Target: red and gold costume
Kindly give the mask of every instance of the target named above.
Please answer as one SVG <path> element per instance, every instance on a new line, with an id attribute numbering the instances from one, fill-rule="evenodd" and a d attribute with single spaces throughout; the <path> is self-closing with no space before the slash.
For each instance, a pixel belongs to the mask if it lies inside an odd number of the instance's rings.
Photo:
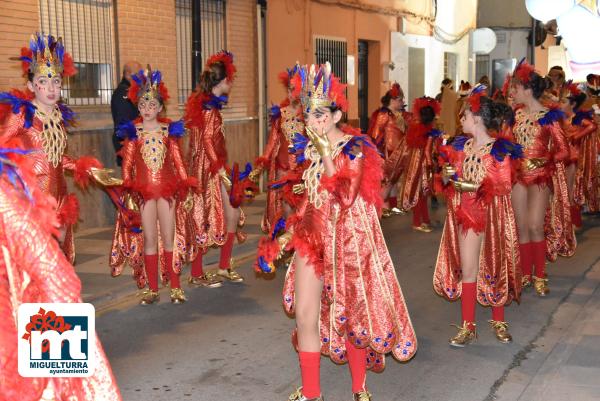
<path id="1" fill-rule="evenodd" d="M 384 180 L 392 184 L 396 184 L 403 172 L 405 160 L 407 156 L 408 152 L 406 144 L 406 133 L 411 114 L 404 111 L 395 112 L 384 106 L 374 112 L 371 116 L 368 130 L 368 134 L 376 145 L 378 150 L 384 159 Z M 399 84 L 395 83 L 389 93 L 392 98 L 396 98 L 400 96 L 401 90 Z"/>
<path id="2" fill-rule="evenodd" d="M 55 198 L 48 195 L 47 191 L 38 187 L 39 177 L 39 162 L 31 153 L 23 154 L 21 149 L 9 149 L 15 146 L 22 146 L 21 142 L 6 143 L 4 136 L 0 141 L 0 220 L 0 314 L 3 318 L 4 326 L 0 334 L 0 364 L 2 368 L 2 379 L 0 383 L 0 400 L 38 401 L 42 398 L 79 401 L 119 401 L 121 397 L 107 359 L 98 338 L 96 342 L 97 366 L 92 377 L 86 378 L 22 378 L 18 372 L 17 343 L 18 333 L 16 319 L 18 307 L 23 303 L 81 303 L 81 282 L 53 236 L 59 225 L 56 212 L 57 203 Z"/>
<path id="3" fill-rule="evenodd" d="M 288 233 L 278 237 L 284 227 L 277 227 L 267 241 L 262 241 L 256 268 L 266 272 L 272 271 L 273 261 L 281 251 L 280 245 L 295 251 L 294 258 L 300 256 L 308 260 L 323 283 L 320 304 L 319 330 L 321 342 L 320 352 L 340 364 L 348 362 L 352 373 L 354 399 L 360 393 L 366 394 L 365 377 L 367 368 L 380 373 L 385 367 L 385 354 L 390 353 L 399 361 L 407 361 L 413 357 L 417 349 L 417 341 L 390 255 L 387 249 L 379 221 L 379 210 L 381 205 L 382 160 L 370 139 L 358 130 L 346 126 L 342 128 L 344 135 L 338 142 L 330 144 L 331 156 L 336 172 L 331 176 L 326 175 L 320 151 L 304 134 L 297 134 L 292 143 L 298 162 L 308 165 L 303 172 L 304 194 L 301 204 L 287 222 Z M 344 87 L 331 73 L 327 64 L 318 68 L 303 66 L 300 72 L 303 84 L 302 109 L 336 107 L 345 111 Z M 319 377 L 319 354 L 298 349 L 304 388 L 291 395 L 289 400 L 301 400 L 312 396 L 305 393 L 310 377 Z M 287 314 L 295 313 L 295 292 L 296 261 L 293 260 L 287 272 L 283 292 L 283 303 Z M 281 239 L 287 237 L 290 243 L 283 245 Z M 307 364 L 315 358 L 316 365 Z M 292 340 L 296 344 L 296 332 Z"/>
<path id="4" fill-rule="evenodd" d="M 406 210 L 413 209 L 413 227 L 427 228 L 430 222 L 428 213 L 427 198 L 433 191 L 433 160 L 434 144 L 441 136 L 442 132 L 436 129 L 434 121 L 421 122 L 420 109 L 431 108 L 435 117 L 440 113 L 440 103 L 431 98 L 424 97 L 415 99 L 412 112 L 413 116 L 409 125 L 406 140 L 408 152 L 405 178 L 403 182 L 401 194 L 401 207 Z"/>
<path id="5" fill-rule="evenodd" d="M 15 90 L 10 92 L 0 93 L 0 133 L 5 138 L 19 138 L 26 149 L 35 151 L 30 156 L 35 162 L 34 167 L 38 181 L 37 185 L 46 193 L 56 199 L 58 206 L 57 211 L 59 223 L 66 232 L 62 248 L 69 261 L 73 264 L 75 257 L 73 226 L 79 219 L 79 204 L 75 195 L 67 192 L 65 171 L 73 172 L 76 183 L 81 186 L 86 186 L 89 182 L 90 178 L 88 173 L 91 167 L 101 167 L 100 163 L 92 157 L 82 157 L 76 160 L 67 155 L 67 127 L 73 124 L 74 113 L 62 103 L 58 103 L 49 114 L 42 112 L 35 104 L 34 93 Z M 74 75 L 76 72 L 69 54 L 65 52 L 60 38 L 56 42 L 52 36 L 44 37 L 37 35 L 33 36 L 30 48 L 22 48 L 21 53 L 22 66 L 24 74 L 45 74 L 49 77 L 58 75 L 66 77 Z"/>
<path id="6" fill-rule="evenodd" d="M 208 93 L 197 91 L 190 96 L 187 102 L 184 120 L 190 133 L 189 151 L 187 161 L 189 175 L 198 179 L 198 186 L 193 192 L 193 209 L 189 212 L 183 232 L 178 229 L 176 245 L 186 253 L 188 260 L 192 260 L 192 278 L 203 274 L 202 263 L 202 256 L 211 247 L 221 247 L 221 259 L 219 265 L 221 269 L 230 269 L 232 248 L 236 237 L 239 242 L 243 242 L 247 236 L 241 231 L 246 217 L 241 209 L 236 232 L 228 232 L 224 212 L 224 201 L 229 201 L 233 208 L 238 208 L 239 204 L 232 202 L 232 194 L 225 178 L 225 172 L 233 170 L 228 167 L 228 158 L 224 133 L 224 125 L 221 110 L 228 100 L 227 95 L 216 96 L 212 92 Z M 206 69 L 210 69 L 213 64 L 222 64 L 226 72 L 225 80 L 233 82 L 236 69 L 233 63 L 233 55 L 225 50 L 210 57 L 206 64 Z M 238 282 L 244 280 L 238 277 L 232 278 L 232 273 L 238 274 L 230 271 L 229 280 Z M 222 186 L 228 190 L 229 199 L 223 199 Z"/>
<path id="7" fill-rule="evenodd" d="M 266 207 L 261 224 L 262 231 L 266 233 L 271 231 L 279 217 L 283 216 L 283 202 L 287 203 L 293 207 L 295 202 L 295 197 L 290 195 L 289 188 L 294 184 L 290 180 L 296 167 L 295 159 L 290 155 L 289 146 L 294 135 L 304 131 L 304 125 L 301 107 L 290 104 L 290 100 L 286 99 L 280 105 L 271 107 L 271 129 L 267 145 L 263 154 L 255 162 L 255 166 L 262 170 L 267 169 L 269 188 L 267 194 Z M 294 78 L 296 74 L 297 67 L 281 73 L 280 78 L 286 89 L 292 90 L 292 98 L 297 99 L 301 88 L 293 85 Z M 293 181 L 300 181 L 299 178 Z M 285 183 L 280 182 L 285 179 Z"/>
<path id="8" fill-rule="evenodd" d="M 110 262 L 112 276 L 119 276 L 126 264 L 133 269 L 134 277 L 139 288 L 146 286 L 146 276 L 144 270 L 144 242 L 142 232 L 128 223 L 127 206 L 133 205 L 134 210 L 148 200 L 162 198 L 179 203 L 185 200 L 188 188 L 193 184 L 193 180 L 188 179 L 179 144 L 180 139 L 184 134 L 183 121 L 171 122 L 167 119 L 161 119 L 160 130 L 151 133 L 145 132 L 140 119 L 119 125 L 118 135 L 123 139 L 123 147 L 120 153 L 122 157 L 123 192 L 120 200 L 125 208 L 119 210 L 112 244 Z M 161 263 L 163 282 L 168 282 L 170 276 L 165 264 Z M 176 272 L 180 272 L 185 254 L 174 260 Z M 176 226 L 186 224 L 180 214 L 176 214 Z"/>
<path id="9" fill-rule="evenodd" d="M 459 236 L 469 230 L 485 234 L 479 260 L 479 270 L 477 278 L 477 301 L 484 306 L 502 306 L 514 300 L 519 300 L 521 289 L 521 271 L 519 267 L 519 250 L 518 236 L 511 200 L 512 180 L 514 169 L 511 158 L 521 157 L 521 149 L 505 139 L 496 139 L 477 149 L 474 145 L 474 139 L 458 135 L 449 145 L 443 146 L 441 153 L 446 163 L 453 167 L 456 172 L 454 179 L 468 182 L 477 186 L 477 190 L 472 192 L 459 192 L 450 184 L 444 190 L 448 205 L 448 212 L 442 235 L 433 282 L 436 293 L 450 300 L 455 300 L 461 297 L 462 279 L 459 246 Z"/>

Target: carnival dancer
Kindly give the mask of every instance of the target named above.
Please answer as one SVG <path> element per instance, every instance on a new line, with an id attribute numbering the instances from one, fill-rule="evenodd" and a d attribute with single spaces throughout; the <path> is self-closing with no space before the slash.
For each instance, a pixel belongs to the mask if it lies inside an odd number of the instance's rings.
<path id="1" fill-rule="evenodd" d="M 198 186 L 193 193 L 193 208 L 186 225 L 185 239 L 178 239 L 178 243 L 185 243 L 192 266 L 189 284 L 213 288 L 222 286 L 223 282 L 222 278 L 235 283 L 243 282 L 243 277 L 233 269 L 231 257 L 235 239 L 242 242 L 246 236 L 237 229 L 242 227 L 245 219 L 241 208 L 233 206 L 230 201 L 230 193 L 233 186 L 228 174 L 227 153 L 221 110 L 228 100 L 228 94 L 232 86 L 236 69 L 233 62 L 233 55 L 226 51 L 221 51 L 208 59 L 204 70 L 200 77 L 198 89 L 189 97 L 186 105 L 185 122 L 190 131 L 190 146 L 187 160 L 189 175 L 198 178 Z M 221 247 L 219 266 L 216 274 L 203 271 L 202 256 L 211 247 Z"/>
<path id="2" fill-rule="evenodd" d="M 521 289 L 521 273 L 519 265 L 518 235 L 510 197 L 515 166 L 514 160 L 522 157 L 522 147 L 501 137 L 503 121 L 510 107 L 505 104 L 496 102 L 487 97 L 484 86 L 478 84 L 466 99 L 461 119 L 463 131 L 470 136 L 457 136 L 449 144 L 442 147 L 441 154 L 444 164 L 442 175 L 447 184 L 445 190 L 448 208 L 433 279 L 434 288 L 437 294 L 451 300 L 461 299 L 462 323 L 458 327 L 458 333 L 450 339 L 450 346 L 463 347 L 477 338 L 475 312 L 477 302 L 492 309 L 492 318 L 489 322 L 498 342 L 507 343 L 512 341 L 504 315 L 504 306 L 514 300 L 519 301 Z"/>
<path id="3" fill-rule="evenodd" d="M 355 401 L 367 401 L 372 399 L 366 388 L 366 370 L 381 371 L 385 365 L 385 354 L 391 352 L 396 359 L 407 362 L 417 350 L 416 338 L 379 222 L 378 209 L 381 205 L 382 160 L 369 138 L 353 128 L 337 125 L 347 107 L 343 86 L 331 72 L 331 66 L 327 63 L 321 66 L 303 66 L 300 71 L 302 79 L 302 103 L 307 127 L 305 135 L 296 134 L 292 146 L 301 161 L 304 157 L 309 164 L 303 175 L 305 190 L 303 203 L 285 225 L 288 232 L 274 231 L 271 244 L 263 248 L 267 253 L 259 253 L 257 268 L 272 271 L 273 261 L 284 248 L 296 250 L 293 261 L 287 272 L 283 295 L 284 309 L 296 317 L 296 329 L 293 338 L 299 354 L 302 386 L 288 397 L 290 401 L 322 400 L 320 385 L 320 354 L 328 355 L 335 363 L 349 363 Z"/>
<path id="4" fill-rule="evenodd" d="M 74 263 L 75 255 L 73 228 L 79 217 L 79 205 L 75 194 L 68 194 L 64 171 L 72 171 L 76 184 L 85 188 L 90 182 L 91 177 L 90 173 L 92 167 L 101 168 L 100 162 L 93 157 L 85 156 L 76 160 L 67 155 L 67 137 L 66 128 L 74 124 L 74 112 L 61 102 L 61 90 L 64 78 L 73 76 L 76 72 L 72 58 L 65 50 L 61 38 L 56 39 L 50 35 L 33 34 L 28 48 L 22 48 L 20 57 L 23 74 L 27 81 L 27 87 L 25 91 L 16 90 L 0 93 L 0 134 L 7 138 L 17 137 L 21 139 L 24 147 L 29 150 L 34 150 L 30 156 L 35 162 L 39 187 L 49 195 L 55 198 L 58 205 L 57 212 L 60 225 L 57 236 L 62 248 L 70 263 Z"/>
<path id="5" fill-rule="evenodd" d="M 446 133 L 452 135 L 463 135 L 461 120 L 462 120 L 462 112 L 464 109 L 464 104 L 467 98 L 471 92 L 472 88 L 471 84 L 467 81 L 461 80 L 458 90 L 458 94 L 459 96 L 457 101 L 455 119 L 456 117 L 456 129 L 455 133 Z"/>
<path id="6" fill-rule="evenodd" d="M 97 336 L 95 346 L 96 367 L 92 376 L 83 378 L 70 377 L 46 378 L 22 377 L 18 371 L 18 341 L 27 341 L 19 337 L 16 318 L 19 306 L 24 303 L 82 303 L 80 280 L 55 239 L 61 224 L 57 217 L 57 200 L 48 193 L 46 188 L 39 187 L 40 179 L 38 170 L 39 160 L 35 155 L 36 149 L 24 150 L 21 138 L 8 140 L 8 136 L 0 134 L 0 228 L 0 315 L 4 325 L 0 333 L 0 359 L 2 366 L 2 379 L 0 383 L 0 400 L 7 401 L 69 400 L 86 401 L 121 401 L 121 396 L 107 359 Z M 34 325 L 33 330 L 43 331 L 57 328 L 58 319 L 46 315 L 39 316 L 42 323 Z"/>
<path id="7" fill-rule="evenodd" d="M 523 287 L 533 285 L 538 296 L 545 296 L 549 291 L 545 274 L 546 252 L 567 254 L 574 246 L 575 241 L 571 226 L 569 204 L 563 162 L 568 156 L 569 152 L 565 137 L 559 123 L 564 114 L 559 110 L 546 108 L 540 102 L 540 98 L 549 85 L 549 81 L 535 72 L 533 67 L 523 59 L 517 66 L 510 79 L 510 95 L 516 106 L 513 134 L 516 142 L 523 147 L 524 157 L 517 172 L 517 181 L 513 188 L 512 199 L 519 235 L 521 262 L 523 277 Z M 552 204 L 550 229 L 545 233 L 544 224 L 552 189 L 556 201 Z"/>
<path id="8" fill-rule="evenodd" d="M 170 298 L 172 303 L 179 304 L 186 302 L 185 294 L 180 284 L 181 257 L 173 254 L 176 225 L 185 224 L 181 217 L 176 218 L 176 211 L 178 203 L 185 201 L 190 188 L 196 185 L 196 179 L 188 177 L 182 157 L 179 142 L 185 133 L 183 121 L 172 122 L 165 118 L 159 117 L 169 97 L 168 91 L 159 70 L 153 70 L 149 67 L 132 76 L 133 80 L 127 96 L 139 108 L 140 116 L 137 120 L 120 123 L 117 133 L 124 140 L 121 152 L 123 187 L 139 208 L 143 233 L 131 231 L 123 222 L 121 214 L 118 216 L 113 241 L 110 264 L 114 274 L 121 271 L 125 263 L 139 269 L 141 252 L 143 248 L 143 262 L 148 288 L 143 292 L 140 305 L 149 305 L 159 302 L 159 237 L 162 253 L 162 262 L 161 267 L 163 282 L 170 282 Z M 138 280 L 138 285 L 143 285 L 143 275 L 138 272 L 134 275 Z M 137 244 L 137 250 L 132 251 L 131 244 Z"/>
<path id="9" fill-rule="evenodd" d="M 382 194 L 384 205 L 382 212 L 383 217 L 405 214 L 406 211 L 398 207 L 398 183 L 403 172 L 407 153 L 406 140 L 406 131 L 411 114 L 405 111 L 404 94 L 402 89 L 398 83 L 394 83 L 381 100 L 382 106 L 371 115 L 368 132 L 384 159 L 384 176 Z"/>
<path id="10" fill-rule="evenodd" d="M 255 163 L 255 168 L 250 175 L 250 179 L 257 182 L 264 169 L 268 171 L 268 186 L 266 207 L 261 224 L 263 232 L 268 233 L 274 228 L 276 221 L 281 217 L 289 217 L 295 205 L 295 197 L 289 188 L 301 182 L 301 176 L 295 173 L 296 167 L 295 158 L 288 152 L 291 140 L 295 134 L 304 132 L 302 109 L 299 98 L 302 83 L 298 81 L 297 72 L 299 67 L 297 63 L 294 67 L 279 74 L 279 78 L 287 92 L 287 97 L 280 105 L 271 107 L 271 130 L 266 148 L 262 156 L 258 157 Z"/>
<path id="11" fill-rule="evenodd" d="M 425 232 L 432 232 L 430 222 L 427 198 L 432 194 L 432 185 L 434 141 L 440 138 L 442 133 L 435 126 L 435 120 L 440 111 L 440 103 L 433 99 L 428 97 L 415 99 L 412 110 L 413 116 L 409 125 L 406 140 L 408 152 L 405 177 L 403 181 L 401 194 L 402 206 L 405 210 L 413 209 L 413 221 L 412 226 L 414 230 Z"/>

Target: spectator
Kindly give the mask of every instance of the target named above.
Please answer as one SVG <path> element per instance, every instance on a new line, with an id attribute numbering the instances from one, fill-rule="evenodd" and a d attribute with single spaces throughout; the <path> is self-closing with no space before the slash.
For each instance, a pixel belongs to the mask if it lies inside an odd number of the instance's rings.
<path id="1" fill-rule="evenodd" d="M 445 78 L 442 82 L 441 84 L 440 93 L 437 94 L 435 98 L 438 102 L 441 102 L 442 98 L 442 96 L 445 87 L 450 87 L 448 88 L 453 89 L 453 82 L 451 79 L 447 78 Z"/>
<path id="2" fill-rule="evenodd" d="M 491 85 L 489 77 L 486 75 L 482 75 L 484 76 L 481 76 L 478 82 L 480 84 L 485 85 L 488 89 L 488 93 L 491 93 Z"/>
<path id="3" fill-rule="evenodd" d="M 111 110 L 114 127 L 113 137 L 112 138 L 115 151 L 116 154 L 122 147 L 120 139 L 116 136 L 116 130 L 119 123 L 126 121 L 130 121 L 138 117 L 139 113 L 137 107 L 129 100 L 127 96 L 130 85 L 131 85 L 132 75 L 143 69 L 140 63 L 136 61 L 128 61 L 124 66 L 122 79 L 111 97 Z M 121 157 L 117 155 L 117 165 L 121 166 Z"/>

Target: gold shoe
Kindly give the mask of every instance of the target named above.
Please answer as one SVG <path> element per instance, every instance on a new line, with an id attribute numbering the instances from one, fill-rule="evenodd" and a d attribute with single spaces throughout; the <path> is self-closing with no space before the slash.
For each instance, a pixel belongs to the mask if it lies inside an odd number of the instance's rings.
<path id="1" fill-rule="evenodd" d="M 449 340 L 450 345 L 456 347 L 464 347 L 468 344 L 475 341 L 477 337 L 476 330 L 476 323 L 471 323 L 473 329 L 469 329 L 469 322 L 464 321 L 462 326 L 452 325 L 459 329 L 458 333 L 453 337 Z"/>
<path id="2" fill-rule="evenodd" d="M 539 278 L 535 276 L 533 276 L 533 285 L 536 292 L 538 296 L 543 297 L 545 297 L 550 291 L 548 285 L 547 286 L 548 279 L 543 278 Z"/>
<path id="3" fill-rule="evenodd" d="M 207 272 L 198 277 L 189 276 L 188 283 L 191 285 L 210 288 L 218 288 L 223 286 L 223 282 L 221 278 L 217 277 L 217 275 L 213 272 Z"/>
<path id="4" fill-rule="evenodd" d="M 431 226 L 425 223 L 424 223 L 419 226 L 413 226 L 412 228 L 417 231 L 422 231 L 420 232 L 428 233 L 432 232 L 432 230 Z"/>
<path id="5" fill-rule="evenodd" d="M 216 274 L 219 276 L 223 277 L 231 282 L 238 283 L 240 283 L 244 281 L 244 279 L 240 274 L 235 271 L 231 269 L 219 269 Z"/>
<path id="6" fill-rule="evenodd" d="M 180 288 L 173 288 L 170 290 L 170 294 L 171 302 L 174 304 L 182 304 L 184 303 L 188 300 L 185 296 L 184 290 Z"/>
<path id="7" fill-rule="evenodd" d="M 307 399 L 302 393 L 302 387 L 299 387 L 298 389 L 289 396 L 288 401 L 324 401 L 324 397 L 322 395 L 316 398 Z"/>
<path id="8" fill-rule="evenodd" d="M 506 322 L 491 320 L 489 320 L 491 327 L 498 341 L 505 344 L 512 342 L 512 337 L 508 330 L 508 323 Z"/>
<path id="9" fill-rule="evenodd" d="M 527 275 L 526 275 L 522 277 L 522 288 L 524 289 L 532 286 L 531 276 Z"/>
<path id="10" fill-rule="evenodd" d="M 353 400 L 356 401 L 371 401 L 371 398 L 372 396 L 368 391 L 364 390 L 353 394 Z"/>
<path id="11" fill-rule="evenodd" d="M 150 305 L 158 302 L 160 298 L 160 295 L 158 291 L 153 291 L 149 289 L 145 289 L 142 293 L 142 297 L 140 301 L 140 305 Z"/>
<path id="12" fill-rule="evenodd" d="M 392 216 L 392 214 L 391 209 L 387 208 L 383 208 L 382 211 L 382 218 L 388 218 Z"/>
<path id="13" fill-rule="evenodd" d="M 394 215 L 404 215 L 408 212 L 406 210 L 401 208 L 395 207 L 391 209 L 390 210 L 391 214 Z"/>

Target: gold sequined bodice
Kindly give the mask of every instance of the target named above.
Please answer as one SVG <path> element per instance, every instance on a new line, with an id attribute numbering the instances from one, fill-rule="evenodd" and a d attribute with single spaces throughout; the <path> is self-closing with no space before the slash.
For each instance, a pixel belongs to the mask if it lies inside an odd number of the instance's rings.
<path id="1" fill-rule="evenodd" d="M 469 139 L 465 144 L 464 149 L 465 157 L 462 164 L 462 176 L 463 180 L 477 184 L 481 184 L 481 183 L 485 177 L 486 169 L 483 160 L 484 156 L 488 155 L 492 148 L 494 141 L 492 141 L 478 148 L 475 148 L 474 139 Z"/>
<path id="2" fill-rule="evenodd" d="M 534 145 L 535 139 L 539 129 L 538 120 L 546 114 L 547 110 L 544 110 L 533 113 L 525 113 L 522 109 L 518 109 L 515 115 L 515 123 L 513 132 L 515 139 L 518 144 L 522 145 L 524 149 L 528 149 Z"/>
<path id="3" fill-rule="evenodd" d="M 139 148 L 143 159 L 147 167 L 155 174 L 162 168 L 165 158 L 167 150 L 165 142 L 168 135 L 168 128 L 164 124 L 159 130 L 152 132 L 145 132 L 141 126 L 136 127 L 138 132 L 138 136 L 142 141 L 142 146 Z"/>
<path id="4" fill-rule="evenodd" d="M 395 118 L 396 125 L 399 127 L 402 132 L 405 132 L 406 130 L 406 120 L 405 120 L 402 112 L 400 111 L 394 111 L 393 114 Z"/>
<path id="5" fill-rule="evenodd" d="M 310 142 L 305 151 L 305 158 L 311 162 L 310 166 L 304 171 L 302 177 L 308 194 L 309 202 L 319 209 L 328 196 L 328 192 L 324 189 L 319 189 L 320 178 L 324 172 L 324 167 L 320 155 L 314 146 Z M 342 139 L 332 146 L 331 158 L 334 159 L 340 154 L 346 144 L 352 139 L 352 135 L 345 135 Z"/>
<path id="6" fill-rule="evenodd" d="M 55 107 L 49 115 L 36 108 L 35 115 L 42 123 L 41 140 L 42 148 L 49 163 L 55 168 L 59 166 L 62 161 L 62 158 L 67 146 L 67 135 L 62 122 L 62 115 L 59 108 Z"/>
<path id="7" fill-rule="evenodd" d="M 293 136 L 297 133 L 304 133 L 304 124 L 302 120 L 290 105 L 281 109 L 281 128 L 287 139 L 291 144 Z"/>

